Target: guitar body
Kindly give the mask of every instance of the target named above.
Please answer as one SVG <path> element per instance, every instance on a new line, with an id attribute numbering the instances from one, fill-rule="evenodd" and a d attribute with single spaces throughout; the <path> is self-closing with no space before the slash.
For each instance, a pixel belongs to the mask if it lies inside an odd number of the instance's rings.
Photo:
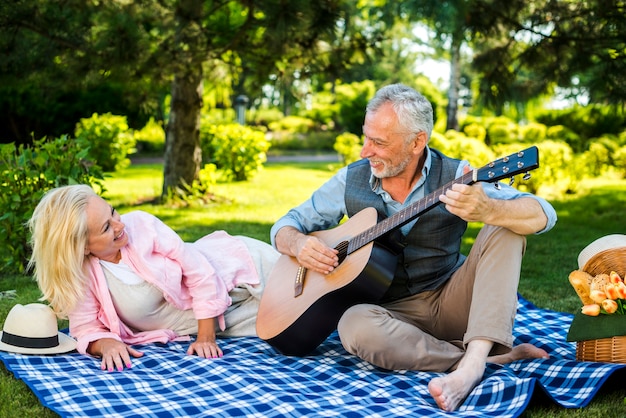
<path id="1" fill-rule="evenodd" d="M 372 303 L 378 301 L 384 294 L 391 283 L 396 269 L 397 255 L 390 247 L 373 241 L 347 256 L 332 273 L 325 275 L 312 271 L 307 271 L 304 279 L 302 293 L 295 297 L 294 286 L 300 266 L 294 257 L 283 255 L 279 258 L 270 275 L 261 301 L 257 318 L 257 335 L 286 355 L 303 356 L 312 351 L 334 331 L 341 316 L 350 306 L 361 303 Z M 325 231 L 319 231 L 312 234 L 324 241 L 329 247 L 333 248 L 377 223 L 378 214 L 374 208 L 366 208 L 358 213 L 338 227 Z"/>

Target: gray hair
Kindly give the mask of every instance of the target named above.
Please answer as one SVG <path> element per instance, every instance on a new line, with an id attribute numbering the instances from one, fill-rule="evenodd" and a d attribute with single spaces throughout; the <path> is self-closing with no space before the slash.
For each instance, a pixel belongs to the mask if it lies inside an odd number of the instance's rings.
<path id="1" fill-rule="evenodd" d="M 377 111 L 383 104 L 390 102 L 398 118 L 399 124 L 407 133 L 412 133 L 425 132 L 430 139 L 433 127 L 433 109 L 431 103 L 422 95 L 412 88 L 402 84 L 392 84 L 381 88 L 369 102 L 366 107 L 366 113 Z"/>

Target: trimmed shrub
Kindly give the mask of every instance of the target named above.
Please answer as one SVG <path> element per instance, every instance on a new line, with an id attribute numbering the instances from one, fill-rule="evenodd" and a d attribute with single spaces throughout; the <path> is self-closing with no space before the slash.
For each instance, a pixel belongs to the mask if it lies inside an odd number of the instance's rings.
<path id="1" fill-rule="evenodd" d="M 108 113 L 100 115 L 94 113 L 91 118 L 84 118 L 79 121 L 76 126 L 75 133 L 75 138 L 85 141 L 91 145 L 89 153 L 89 157 L 93 160 L 106 172 L 113 172 L 119 169 L 127 167 L 131 161 L 126 157 L 135 151 L 135 141 L 134 137 L 130 131 L 125 116 L 118 116 Z"/>
<path id="2" fill-rule="evenodd" d="M 266 153 L 270 145 L 263 132 L 237 124 L 229 124 L 225 125 L 209 125 L 201 128 L 201 145 L 204 163 L 214 163 L 223 174 L 226 180 L 245 181 L 252 177 L 254 173 L 261 169 L 263 164 L 266 160 Z"/>

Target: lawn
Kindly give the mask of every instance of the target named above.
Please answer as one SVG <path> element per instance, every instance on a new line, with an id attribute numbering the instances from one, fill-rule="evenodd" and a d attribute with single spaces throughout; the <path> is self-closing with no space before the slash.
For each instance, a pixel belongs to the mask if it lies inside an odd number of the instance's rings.
<path id="1" fill-rule="evenodd" d="M 274 221 L 288 210 L 308 197 L 313 190 L 327 180 L 337 168 L 337 164 L 315 162 L 311 163 L 268 163 L 258 175 L 248 182 L 218 184 L 213 192 L 220 197 L 218 202 L 206 206 L 176 208 L 154 205 L 149 202 L 160 193 L 162 182 L 162 166 L 158 164 L 134 165 L 106 180 L 107 193 L 105 197 L 122 213 L 134 210 L 143 210 L 153 213 L 171 226 L 188 242 L 216 230 L 223 229 L 234 235 L 246 235 L 269 242 L 269 231 Z M 569 273 L 577 267 L 577 257 L 580 250 L 597 238 L 610 233 L 626 233 L 626 180 L 615 178 L 587 181 L 580 185 L 581 193 L 552 201 L 559 215 L 559 220 L 555 228 L 547 234 L 529 237 L 519 290 L 522 295 L 540 307 L 560 311 L 574 313 L 581 305 L 567 279 Z M 602 417 L 624 416 L 626 391 L 623 382 L 609 382 L 589 406 L 579 410 L 566 410 L 540 398 L 534 399 L 522 417 Z M 0 417 L 29 416 L 46 417 L 56 416 L 51 411 L 41 406 L 28 387 L 0 366 Z M 16 299 L 0 299 L 0 317 L 2 321 L 13 304 L 35 302 L 40 294 L 31 278 L 22 276 L 0 278 L 0 291 L 16 289 Z M 464 252 L 470 246 L 480 225 L 472 224 L 464 240 Z"/>

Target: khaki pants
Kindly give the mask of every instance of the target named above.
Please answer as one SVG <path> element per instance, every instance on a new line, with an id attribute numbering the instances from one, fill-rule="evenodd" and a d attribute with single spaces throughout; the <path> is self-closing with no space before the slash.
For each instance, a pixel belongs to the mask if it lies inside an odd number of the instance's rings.
<path id="1" fill-rule="evenodd" d="M 338 328 L 341 341 L 347 351 L 377 366 L 391 370 L 413 370 L 445 372 L 455 365 L 464 354 L 464 347 L 473 339 L 485 339 L 494 342 L 493 355 L 509 352 L 513 343 L 512 330 L 517 307 L 517 290 L 526 239 L 504 228 L 485 225 L 481 230 L 465 262 L 440 289 L 427 291 L 380 306 L 369 304 L 356 305 L 347 310 L 339 321 Z"/>

